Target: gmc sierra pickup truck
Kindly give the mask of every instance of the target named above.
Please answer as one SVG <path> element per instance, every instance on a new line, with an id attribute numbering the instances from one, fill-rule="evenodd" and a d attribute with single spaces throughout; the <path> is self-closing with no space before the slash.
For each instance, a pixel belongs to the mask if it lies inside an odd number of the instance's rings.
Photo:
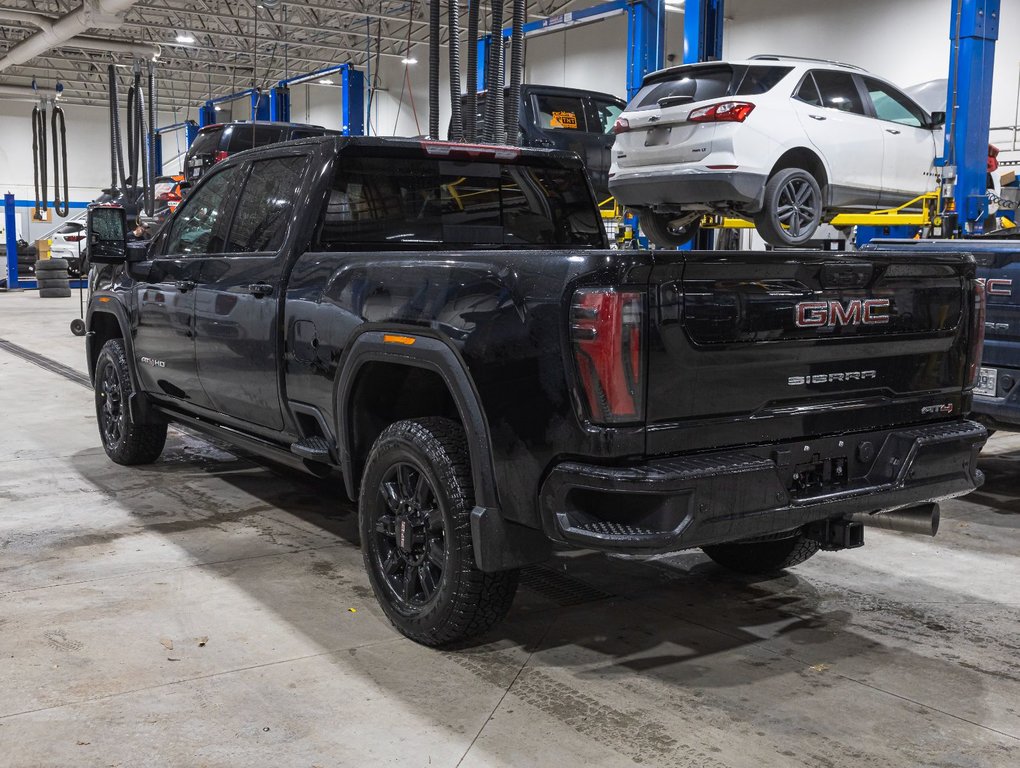
<path id="1" fill-rule="evenodd" d="M 93 269 L 86 342 L 102 444 L 112 460 L 125 465 L 156 461 L 170 421 L 184 424 L 320 476 L 336 476 L 357 506 L 365 565 L 379 602 L 398 630 L 422 644 L 443 645 L 483 632 L 502 619 L 512 603 L 520 567 L 547 559 L 556 545 L 646 555 L 699 547 L 720 565 L 746 572 L 770 572 L 800 563 L 819 550 L 860 546 L 864 524 L 934 529 L 938 500 L 966 494 L 983 481 L 975 462 L 987 431 L 967 419 L 980 357 L 983 297 L 971 257 L 950 254 L 609 251 L 590 185 L 576 155 L 553 151 L 330 136 L 240 152 L 211 169 L 149 244 L 126 244 L 123 212 L 94 207 L 89 228 Z"/>

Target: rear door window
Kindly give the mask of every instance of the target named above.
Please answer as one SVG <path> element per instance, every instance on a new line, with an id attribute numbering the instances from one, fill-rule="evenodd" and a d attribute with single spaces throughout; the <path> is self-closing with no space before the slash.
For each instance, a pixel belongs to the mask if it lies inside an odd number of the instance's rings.
<path id="1" fill-rule="evenodd" d="M 278 250 L 283 244 L 307 160 L 306 154 L 259 160 L 252 162 L 230 231 L 226 252 L 239 253 L 271 252 Z"/>
<path id="2" fill-rule="evenodd" d="M 798 100 L 814 106 L 821 107 L 822 101 L 812 73 L 808 72 L 804 77 L 800 85 L 794 94 L 794 98 Z"/>
<path id="3" fill-rule="evenodd" d="M 587 132 L 588 128 L 585 117 L 583 100 L 579 97 L 569 96 L 562 96 L 538 93 L 534 95 L 536 111 L 535 116 L 536 123 L 539 128 L 545 130 L 565 130 Z"/>
<path id="4" fill-rule="evenodd" d="M 856 82 L 850 73 L 830 70 L 814 70 L 813 74 L 824 107 L 862 115 L 866 113 Z"/>
<path id="5" fill-rule="evenodd" d="M 915 105 L 906 96 L 890 86 L 874 78 L 864 77 L 865 86 L 871 99 L 875 114 L 878 119 L 920 128 L 926 123 L 924 113 Z"/>
<path id="6" fill-rule="evenodd" d="M 372 243 L 384 247 L 433 247 L 444 243 L 458 248 L 516 246 L 604 246 L 603 229 L 582 170 L 479 162 L 364 157 L 345 159 L 338 170 L 324 214 L 319 247 L 325 250 L 343 250 Z"/>
<path id="7" fill-rule="evenodd" d="M 231 200 L 228 196 L 237 168 L 230 168 L 224 171 L 211 173 L 206 181 L 190 194 L 170 226 L 165 251 L 166 255 L 196 256 L 223 252 L 224 236 Z"/>

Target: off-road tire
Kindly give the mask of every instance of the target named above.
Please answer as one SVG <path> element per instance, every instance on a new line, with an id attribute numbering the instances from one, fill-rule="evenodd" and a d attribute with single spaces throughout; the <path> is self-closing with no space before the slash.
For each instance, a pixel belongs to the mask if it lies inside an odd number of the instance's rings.
<path id="1" fill-rule="evenodd" d="M 762 210 L 753 217 L 756 229 L 764 240 L 773 246 L 782 247 L 800 246 L 806 244 L 813 236 L 821 222 L 823 207 L 821 191 L 817 180 L 808 171 L 798 168 L 786 168 L 775 173 L 765 185 Z"/>
<path id="2" fill-rule="evenodd" d="M 38 293 L 41 298 L 69 298 L 72 294 L 70 287 L 66 286 L 62 287 L 46 287 L 38 289 Z"/>
<path id="3" fill-rule="evenodd" d="M 69 287 L 69 282 L 65 274 L 65 276 L 59 278 L 49 277 L 37 277 L 36 281 L 38 289 L 49 288 L 65 288 Z"/>
<path id="4" fill-rule="evenodd" d="M 385 429 L 372 447 L 363 473 L 359 502 L 359 524 L 364 561 L 372 588 L 384 612 L 399 632 L 418 643 L 435 647 L 454 644 L 486 632 L 503 619 L 511 607 L 518 583 L 519 570 L 486 573 L 475 567 L 470 520 L 474 499 L 470 461 L 465 434 L 460 425 L 446 418 L 427 417 L 396 422 Z M 402 548 L 418 535 L 423 540 L 413 548 Z M 413 484 L 413 493 L 404 491 Z"/>
<path id="5" fill-rule="evenodd" d="M 122 339 L 111 339 L 104 344 L 98 356 L 95 368 L 95 400 L 98 426 L 104 449 L 111 460 L 121 465 L 135 465 L 152 463 L 160 456 L 166 441 L 167 423 L 139 424 L 132 421 L 129 411 L 129 403 L 133 388 L 127 359 Z"/>
<path id="6" fill-rule="evenodd" d="M 670 226 L 670 222 L 679 217 L 673 217 L 648 211 L 642 211 L 639 215 L 639 225 L 642 232 L 657 246 L 661 248 L 676 248 L 686 244 L 694 239 L 700 229 L 700 220 L 696 220 L 692 223 L 682 228 L 675 228 Z"/>
<path id="7" fill-rule="evenodd" d="M 821 548 L 819 543 L 807 538 L 802 533 L 792 537 L 763 541 L 742 543 L 738 542 L 707 546 L 702 548 L 705 554 L 718 564 L 731 570 L 746 574 L 763 575 L 772 574 L 797 565 L 812 557 Z"/>

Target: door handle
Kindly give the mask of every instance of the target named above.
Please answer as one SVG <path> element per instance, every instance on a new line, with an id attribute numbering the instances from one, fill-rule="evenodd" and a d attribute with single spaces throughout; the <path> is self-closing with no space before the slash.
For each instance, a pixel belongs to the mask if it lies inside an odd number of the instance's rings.
<path id="1" fill-rule="evenodd" d="M 894 135 L 898 135 L 902 132 L 900 130 L 887 128 L 886 131 L 887 132 Z"/>
<path id="2" fill-rule="evenodd" d="M 195 281 L 189 280 L 179 280 L 174 283 L 176 287 L 181 293 L 185 293 L 196 288 L 197 284 Z"/>
<path id="3" fill-rule="evenodd" d="M 272 294 L 274 289 L 272 285 L 267 283 L 252 283 L 247 288 L 248 292 L 257 298 L 261 298 Z"/>
<path id="4" fill-rule="evenodd" d="M 809 117 L 817 121 L 823 121 L 827 119 L 825 116 L 813 114 L 810 114 Z"/>

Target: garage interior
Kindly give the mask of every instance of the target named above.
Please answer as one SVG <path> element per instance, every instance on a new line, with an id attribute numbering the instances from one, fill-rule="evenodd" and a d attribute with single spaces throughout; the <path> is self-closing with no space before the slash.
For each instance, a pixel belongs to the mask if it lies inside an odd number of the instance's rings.
<path id="1" fill-rule="evenodd" d="M 280 118 L 352 135 L 447 139 L 452 116 L 448 4 L 431 43 L 429 2 L 142 0 L 0 0 L 0 175 L 7 277 L 0 294 L 0 652 L 0 766 L 551 766 L 843 767 L 868 765 L 1006 768 L 1020 763 L 1020 559 L 1020 435 L 999 423 L 978 458 L 985 484 L 969 495 L 941 502 L 941 525 L 935 538 L 870 528 L 864 549 L 825 553 L 776 576 L 741 575 L 724 570 L 697 549 L 645 557 L 561 547 L 544 563 L 525 566 L 507 619 L 472 643 L 438 650 L 399 635 L 376 600 L 360 551 L 358 511 L 338 480 L 298 472 L 184 425 L 173 423 L 160 460 L 134 468 L 111 463 L 102 446 L 84 341 L 68 329 L 90 299 L 88 270 L 67 276 L 68 297 L 42 298 L 36 270 L 18 272 L 23 240 L 40 264 L 57 245 L 50 235 L 80 217 L 111 183 L 110 71 L 118 84 L 116 109 L 126 116 L 136 62 L 152 62 L 152 119 L 152 178 L 184 174 L 188 145 L 207 124 Z M 787 0 L 705 0 L 591 3 L 537 0 L 526 6 L 522 82 L 605 93 L 629 102 L 649 72 L 683 63 L 744 60 L 760 54 L 853 62 L 903 88 L 957 78 L 956 122 L 966 133 L 955 149 L 960 235 L 1012 224 L 1020 101 L 1020 44 L 1011 32 L 1015 9 L 1004 2 L 996 32 L 956 47 L 949 35 L 960 15 L 1000 13 L 998 0 L 918 0 L 811 5 Z M 33 161 L 33 108 L 61 109 L 66 123 L 66 181 L 41 189 Z M 816 247 L 850 251 L 858 234 L 912 238 L 924 225 L 864 218 L 844 227 L 822 225 Z M 772 250 L 748 222 L 700 233 L 695 249 Z M 479 45 L 465 34 L 470 2 L 455 3 L 460 57 L 492 50 L 491 3 L 480 3 Z M 638 224 L 620 208 L 604 218 L 614 248 L 649 247 Z M 986 196 L 986 143 L 999 148 L 994 184 Z M 508 64 L 512 3 L 500 10 Z M 438 85 L 429 90 L 429 51 L 438 55 Z M 479 87 L 492 77 L 481 61 Z"/>

